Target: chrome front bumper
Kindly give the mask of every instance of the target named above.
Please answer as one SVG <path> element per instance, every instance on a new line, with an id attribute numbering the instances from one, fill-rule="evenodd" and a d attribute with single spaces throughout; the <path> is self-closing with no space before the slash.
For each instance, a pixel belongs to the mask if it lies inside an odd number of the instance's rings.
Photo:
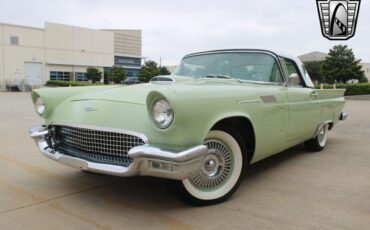
<path id="1" fill-rule="evenodd" d="M 51 159 L 72 167 L 88 171 L 117 176 L 130 176 L 143 175 L 178 180 L 182 180 L 188 178 L 199 170 L 203 156 L 208 150 L 205 145 L 199 145 L 177 153 L 168 151 L 164 151 L 156 147 L 149 145 L 145 145 L 132 148 L 128 153 L 128 156 L 132 157 L 133 161 L 128 167 L 107 164 L 97 163 L 74 157 L 68 156 L 49 147 L 44 136 L 48 135 L 48 130 L 44 127 L 37 127 L 30 130 L 30 136 L 33 138 L 42 154 Z"/>

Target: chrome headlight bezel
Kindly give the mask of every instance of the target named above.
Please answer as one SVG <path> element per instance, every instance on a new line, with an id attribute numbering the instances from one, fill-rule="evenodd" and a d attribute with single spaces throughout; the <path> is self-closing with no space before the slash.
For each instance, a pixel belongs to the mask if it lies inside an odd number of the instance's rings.
<path id="1" fill-rule="evenodd" d="M 43 116 L 45 114 L 46 108 L 45 102 L 43 101 L 41 97 L 39 97 L 35 100 L 35 104 L 34 104 L 36 112 L 38 115 Z"/>
<path id="2" fill-rule="evenodd" d="M 166 98 L 162 97 L 153 101 L 150 112 L 151 118 L 156 127 L 162 129 L 166 129 L 172 125 L 174 118 L 174 112 L 170 104 Z"/>

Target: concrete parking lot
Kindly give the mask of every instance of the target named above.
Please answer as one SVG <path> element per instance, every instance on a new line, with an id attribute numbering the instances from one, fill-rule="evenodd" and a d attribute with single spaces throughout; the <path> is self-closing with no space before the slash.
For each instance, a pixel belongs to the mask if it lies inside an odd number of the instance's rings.
<path id="1" fill-rule="evenodd" d="M 164 180 L 144 177 L 130 178 L 120 178 L 86 173 L 56 163 L 42 156 L 28 136 L 28 128 L 43 123 L 35 113 L 28 93 L 0 93 L 0 229 L 190 229 L 370 229 L 370 101 L 348 101 L 345 110 L 351 115 L 348 121 L 338 124 L 330 134 L 327 147 L 322 153 L 309 153 L 301 145 L 251 166 L 239 190 L 228 202 L 218 205 L 199 208 L 189 206 L 177 200 L 166 188 Z"/>

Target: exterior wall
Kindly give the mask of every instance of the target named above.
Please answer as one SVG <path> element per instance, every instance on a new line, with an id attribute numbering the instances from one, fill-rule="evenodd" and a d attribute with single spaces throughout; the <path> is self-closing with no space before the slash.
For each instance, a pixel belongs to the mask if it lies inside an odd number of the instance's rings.
<path id="1" fill-rule="evenodd" d="M 114 33 L 114 42 L 115 64 L 123 67 L 126 71 L 128 77 L 137 77 L 139 74 L 139 70 L 141 66 L 142 52 L 142 35 L 141 30 L 108 30 Z"/>
<path id="2" fill-rule="evenodd" d="M 137 57 L 141 58 L 142 52 L 142 35 L 141 30 L 107 30 L 113 32 L 114 32 L 114 53 L 119 56 L 136 57 Z"/>
<path id="3" fill-rule="evenodd" d="M 1 45 L 0 70 L 1 68 L 0 75 L 1 75 L 0 80 L 1 90 L 4 90 L 6 82 L 17 81 L 24 79 L 24 63 L 43 63 L 44 61 L 43 42 L 44 44 L 43 33 L 42 29 L 18 26 L 4 24 L 0 24 L 1 30 Z M 18 37 L 18 45 L 12 45 L 10 41 L 12 35 Z M 43 74 L 41 78 L 44 78 Z"/>
<path id="4" fill-rule="evenodd" d="M 45 34 L 46 64 L 76 65 L 74 64 L 90 66 L 113 66 L 113 57 L 114 49 L 113 45 L 114 39 L 114 34 L 110 32 L 87 29 L 51 23 L 46 23 Z"/>
<path id="5" fill-rule="evenodd" d="M 115 56 L 115 65 L 122 66 L 126 71 L 127 76 L 130 77 L 138 77 L 139 73 L 139 69 L 141 68 L 141 58 L 136 58 L 120 56 Z"/>
<path id="6" fill-rule="evenodd" d="M 313 52 L 299 56 L 299 58 L 302 62 L 311 61 L 320 61 L 325 60 L 325 59 L 328 55 L 329 54 L 315 51 L 317 52 Z M 365 75 L 368 79 L 370 83 L 370 63 L 360 63 L 361 66 L 362 64 L 362 69 L 365 73 Z"/>
<path id="7" fill-rule="evenodd" d="M 97 30 L 52 23 L 45 23 L 45 29 L 5 24 L 0 23 L 0 91 L 5 89 L 6 82 L 19 82 L 26 80 L 25 67 L 25 62 L 28 69 L 28 73 L 38 72 L 32 76 L 41 76 L 40 84 L 43 84 L 50 79 L 50 72 L 70 72 L 73 80 L 75 79 L 75 73 L 86 73 L 87 66 L 95 67 L 103 71 L 116 63 L 115 55 L 119 54 L 118 56 L 124 59 L 123 63 L 117 63 L 136 75 L 141 66 L 141 30 Z M 28 63 L 39 63 L 42 67 L 41 74 L 39 74 L 39 69 L 35 72 L 34 67 Z M 11 44 L 11 37 L 18 37 L 18 44 Z M 29 79 L 28 82 L 34 82 Z M 26 74 L 29 76 L 33 74 Z"/>
<path id="8" fill-rule="evenodd" d="M 328 54 L 316 51 L 314 52 L 313 52 L 299 56 L 298 58 L 303 62 L 314 61 L 320 61 L 325 60 L 325 59 L 328 55 Z"/>
<path id="9" fill-rule="evenodd" d="M 363 63 L 359 64 L 362 65 L 362 69 L 365 73 L 365 75 L 369 81 L 370 83 L 370 63 Z"/>

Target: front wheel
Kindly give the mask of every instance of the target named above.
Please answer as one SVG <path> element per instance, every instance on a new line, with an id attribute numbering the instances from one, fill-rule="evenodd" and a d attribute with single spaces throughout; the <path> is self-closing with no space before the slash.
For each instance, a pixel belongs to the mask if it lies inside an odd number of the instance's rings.
<path id="1" fill-rule="evenodd" d="M 241 176 L 245 166 L 244 145 L 240 135 L 231 129 L 226 129 L 222 130 L 213 130 L 209 132 L 203 144 L 208 147 L 208 151 L 202 161 L 199 171 L 193 176 L 182 181 L 175 182 L 175 195 L 176 195 L 186 202 L 195 205 L 206 205 L 219 203 L 229 198 L 237 189 L 241 181 Z"/>

